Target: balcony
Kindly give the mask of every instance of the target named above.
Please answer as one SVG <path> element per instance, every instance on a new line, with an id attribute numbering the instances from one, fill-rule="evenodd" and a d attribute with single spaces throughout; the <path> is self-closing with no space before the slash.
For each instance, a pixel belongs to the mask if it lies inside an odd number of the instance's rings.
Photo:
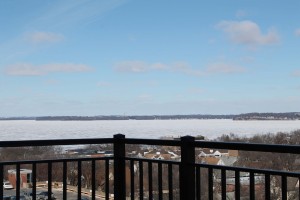
<path id="1" fill-rule="evenodd" d="M 24 160 L 0 161 L 0 185 L 7 176 L 8 168 L 15 177 L 14 187 L 16 199 L 20 199 L 24 192 L 23 187 L 26 183 L 23 179 L 24 168 L 28 169 L 30 175 L 27 175 L 28 189 L 32 199 L 38 199 L 39 187 L 43 187 L 47 191 L 48 199 L 51 199 L 52 191 L 61 190 L 61 199 L 80 199 L 84 196 L 89 196 L 89 199 L 114 199 L 119 200 L 132 199 L 180 199 L 184 200 L 219 199 L 299 199 L 299 183 L 300 173 L 286 168 L 282 170 L 274 169 L 262 169 L 253 167 L 217 165 L 198 162 L 197 157 L 198 149 L 207 148 L 211 149 L 244 151 L 252 153 L 267 152 L 271 155 L 285 156 L 294 156 L 295 160 L 300 152 L 300 145 L 277 145 L 199 141 L 195 141 L 195 137 L 186 136 L 176 140 L 136 139 L 129 139 L 119 133 L 112 138 L 98 139 L 43 140 L 21 141 L 6 141 L 0 142 L 1 149 L 46 146 L 100 145 L 110 145 L 114 154 L 107 154 L 102 157 L 96 156 L 82 157 L 77 155 L 65 157 L 30 159 L 30 155 L 24 155 Z M 127 149 L 133 146 L 151 147 L 158 146 L 164 146 L 179 149 L 180 153 L 178 158 L 174 160 L 149 158 L 134 156 L 129 156 Z M 296 183 L 293 190 L 288 189 L 291 181 Z M 5 194 L 6 190 L 0 189 L 0 200 Z M 76 198 L 70 196 L 70 192 L 75 193 Z M 85 179 L 88 175 L 90 180 Z M 61 186 L 57 189 L 57 185 Z"/>

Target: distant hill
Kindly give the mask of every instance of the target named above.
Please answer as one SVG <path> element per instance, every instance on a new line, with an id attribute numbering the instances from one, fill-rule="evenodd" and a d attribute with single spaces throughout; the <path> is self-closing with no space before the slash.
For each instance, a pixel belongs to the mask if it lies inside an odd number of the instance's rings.
<path id="1" fill-rule="evenodd" d="M 288 112 L 286 113 L 249 113 L 234 115 L 217 115 L 203 114 L 181 115 L 141 115 L 123 116 L 119 115 L 103 116 L 52 116 L 30 117 L 18 117 L 0 118 L 0 120 L 26 120 L 49 121 L 82 121 L 105 120 L 172 120 L 195 119 L 221 119 L 244 120 L 300 120 L 300 112 Z"/>
<path id="2" fill-rule="evenodd" d="M 300 112 L 291 112 L 287 113 L 251 113 L 241 114 L 234 117 L 233 120 L 299 120 L 300 118 Z"/>

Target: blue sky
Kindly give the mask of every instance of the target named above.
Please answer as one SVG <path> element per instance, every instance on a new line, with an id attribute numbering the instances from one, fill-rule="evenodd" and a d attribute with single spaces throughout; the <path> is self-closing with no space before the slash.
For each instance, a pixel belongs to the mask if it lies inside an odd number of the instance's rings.
<path id="1" fill-rule="evenodd" d="M 233 114 L 249 112 L 285 112 L 300 111 L 300 11 L 300 1 L 292 0 L 287 3 L 282 1 L 234 0 L 223 1 L 215 0 L 206 1 L 122 0 L 45 0 L 9 1 L 1 0 L 0 8 L 0 116 L 86 115 L 124 115 L 181 114 Z"/>

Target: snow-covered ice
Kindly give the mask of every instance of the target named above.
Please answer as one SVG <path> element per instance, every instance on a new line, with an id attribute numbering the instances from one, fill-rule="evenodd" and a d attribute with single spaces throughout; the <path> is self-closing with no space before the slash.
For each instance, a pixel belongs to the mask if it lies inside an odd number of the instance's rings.
<path id="1" fill-rule="evenodd" d="M 84 121 L 37 121 L 0 121 L 0 140 L 4 141 L 17 140 L 56 139 L 90 138 L 106 138 L 111 137 L 115 134 L 120 133 L 125 134 L 127 138 L 159 138 L 163 136 L 179 136 L 190 135 L 194 136 L 198 135 L 202 135 L 210 139 L 213 139 L 224 134 L 234 133 L 240 135 L 245 135 L 249 136 L 254 134 L 288 132 L 295 130 L 300 129 L 300 120 L 290 121 L 244 121 L 222 120 L 130 120 Z"/>

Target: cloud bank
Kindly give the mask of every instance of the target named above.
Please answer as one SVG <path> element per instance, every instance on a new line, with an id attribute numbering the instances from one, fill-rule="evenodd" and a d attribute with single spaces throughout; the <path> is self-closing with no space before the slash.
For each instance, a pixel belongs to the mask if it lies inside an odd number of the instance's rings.
<path id="1" fill-rule="evenodd" d="M 123 62 L 119 62 L 114 65 L 114 69 L 118 72 L 125 73 L 142 73 L 156 71 L 174 72 L 193 76 L 203 76 L 213 74 L 227 74 L 242 73 L 247 71 L 245 67 L 229 63 L 221 62 L 217 62 L 208 64 L 208 65 L 201 69 L 196 69 L 190 66 L 188 63 L 184 62 L 175 62 L 171 64 L 165 64 L 160 62 L 152 63 L 148 63 L 141 61 L 121 61 Z"/>
<path id="2" fill-rule="evenodd" d="M 52 73 L 66 73 L 83 72 L 87 72 L 92 70 L 92 68 L 88 66 L 83 64 L 63 63 L 50 64 L 40 65 L 35 65 L 28 63 L 18 63 L 9 66 L 5 68 L 5 72 L 7 75 L 16 76 L 37 76 L 46 75 Z"/>
<path id="3" fill-rule="evenodd" d="M 170 64 L 165 64 L 160 62 L 152 63 L 148 63 L 141 61 L 121 61 L 123 62 L 119 62 L 114 65 L 114 69 L 119 72 L 132 73 L 140 73 L 154 71 L 163 71 L 174 72 L 178 72 L 191 75 L 201 75 L 201 73 L 199 70 L 193 69 L 186 63 L 184 62 L 177 62 Z"/>

